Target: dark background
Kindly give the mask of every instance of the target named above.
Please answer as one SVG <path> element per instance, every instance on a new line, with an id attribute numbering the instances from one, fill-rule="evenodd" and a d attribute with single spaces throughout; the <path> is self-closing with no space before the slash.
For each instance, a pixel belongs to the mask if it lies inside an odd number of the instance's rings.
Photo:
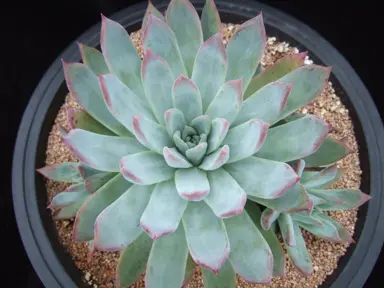
<path id="1" fill-rule="evenodd" d="M 92 25 L 100 21 L 100 11 L 107 16 L 129 5 L 140 1 L 104 0 L 82 0 L 48 1 L 35 0 L 33 1 L 8 1 L 2 5 L 0 49 L 1 53 L 1 91 L 2 99 L 1 122 L 5 128 L 1 130 L 1 141 L 6 148 L 2 154 L 7 163 L 3 163 L 5 184 L 10 183 L 11 161 L 13 147 L 20 119 L 32 92 L 45 71 L 67 46 L 72 41 Z M 335 0 L 333 1 L 260 1 L 290 14 L 316 30 L 340 51 L 348 60 L 360 76 L 370 91 L 379 108 L 382 103 L 383 92 L 381 88 L 383 71 L 383 60 L 380 56 L 383 49 L 382 39 L 383 33 L 381 9 L 375 1 L 344 2 Z M 1 254 L 6 274 L 5 287 L 42 287 L 31 266 L 20 241 L 14 219 L 10 184 L 1 190 L 1 213 L 5 212 L 2 239 L 8 239 Z M 380 260 L 365 287 L 382 287 L 383 275 L 383 259 Z"/>

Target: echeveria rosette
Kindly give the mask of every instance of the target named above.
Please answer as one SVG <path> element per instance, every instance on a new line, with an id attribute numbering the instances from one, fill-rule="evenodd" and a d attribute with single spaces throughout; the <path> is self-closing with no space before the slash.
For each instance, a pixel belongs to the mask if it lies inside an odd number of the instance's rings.
<path id="1" fill-rule="evenodd" d="M 336 182 L 343 176 L 344 170 L 338 167 L 334 164 L 322 169 L 321 171 L 305 170 L 305 161 L 301 159 L 292 164 L 295 170 L 301 177 L 300 183 L 307 193 L 311 202 L 311 209 L 308 211 L 303 211 L 296 213 L 282 213 L 278 211 L 267 207 L 262 213 L 260 219 L 260 225 L 266 231 L 272 232 L 271 226 L 277 223 L 290 259 L 301 273 L 306 276 L 312 275 L 312 262 L 301 232 L 300 228 L 304 229 L 316 236 L 332 242 L 348 244 L 354 241 L 346 229 L 338 222 L 324 212 L 329 211 L 338 211 L 358 208 L 370 199 L 371 197 L 357 189 L 330 189 L 329 187 Z"/>
<path id="2" fill-rule="evenodd" d="M 73 233 L 74 241 L 88 241 L 93 250 L 122 251 L 116 277 L 118 286 L 126 287 L 135 282 L 142 273 L 146 271 L 146 286 L 151 287 L 182 287 L 191 277 L 195 262 L 202 267 L 206 287 L 235 287 L 235 273 L 252 283 L 269 283 L 273 275 L 284 276 L 283 252 L 275 235 L 260 228 L 261 205 L 283 213 L 301 212 L 308 213 L 313 210 L 313 201 L 300 181 L 300 175 L 289 164 L 299 159 L 306 159 L 314 167 L 332 164 L 348 154 L 344 145 L 327 137 L 331 127 L 323 120 L 314 116 L 295 117 L 292 113 L 314 99 L 323 90 L 331 69 L 314 65 L 303 66 L 306 52 L 285 57 L 268 69 L 260 71 L 260 60 L 265 50 L 266 36 L 261 14 L 241 24 L 225 48 L 220 33 L 220 18 L 213 0 L 207 0 L 200 19 L 193 6 L 186 0 L 171 0 L 164 17 L 150 2 L 143 20 L 144 36 L 143 40 L 144 56 L 141 60 L 126 30 L 119 24 L 103 16 L 101 31 L 101 51 L 79 43 L 83 63 L 63 63 L 66 81 L 70 93 L 76 98 L 82 109 L 69 109 L 67 113 L 71 131 L 62 131 L 63 141 L 78 159 L 80 163 L 65 163 L 40 169 L 41 173 L 52 180 L 76 183 L 56 197 L 49 207 L 65 211 L 68 218 L 76 216 Z"/>

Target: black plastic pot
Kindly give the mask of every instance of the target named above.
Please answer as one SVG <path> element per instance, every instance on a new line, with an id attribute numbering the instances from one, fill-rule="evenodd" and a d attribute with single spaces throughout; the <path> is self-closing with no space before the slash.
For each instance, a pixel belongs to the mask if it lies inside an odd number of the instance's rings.
<path id="1" fill-rule="evenodd" d="M 301 50 L 308 50 L 311 58 L 316 64 L 333 66 L 331 78 L 337 93 L 349 110 L 353 121 L 358 141 L 361 165 L 363 171 L 361 189 L 374 198 L 359 209 L 355 235 L 356 243 L 349 247 L 347 253 L 341 258 L 338 267 L 321 287 L 345 288 L 343 287 L 362 287 L 370 273 L 379 254 L 384 240 L 384 170 L 384 145 L 384 130 L 380 117 L 368 91 L 356 73 L 339 52 L 319 35 L 304 24 L 281 12 L 256 2 L 215 0 L 223 22 L 242 23 L 262 11 L 268 36 L 274 36 L 281 40 L 287 41 Z M 47 71 L 34 92 L 21 122 L 15 149 L 12 174 L 14 205 L 18 225 L 25 248 L 34 267 L 45 286 L 50 288 L 61 287 L 81 287 L 80 274 L 71 259 L 61 247 L 53 221 L 46 207 L 46 190 L 43 177 L 36 173 L 36 168 L 43 167 L 49 131 L 67 92 L 62 68 L 61 57 L 67 61 L 80 61 L 80 54 L 74 41 L 57 59 Z M 132 6 L 110 17 L 123 25 L 130 32 L 140 29 L 147 1 L 138 5 Z M 79 37 L 78 41 L 94 47 L 99 45 L 100 23 Z M 205 0 L 192 1 L 199 13 Z M 161 11 L 165 10 L 168 0 L 164 0 L 159 4 L 154 3 Z"/>

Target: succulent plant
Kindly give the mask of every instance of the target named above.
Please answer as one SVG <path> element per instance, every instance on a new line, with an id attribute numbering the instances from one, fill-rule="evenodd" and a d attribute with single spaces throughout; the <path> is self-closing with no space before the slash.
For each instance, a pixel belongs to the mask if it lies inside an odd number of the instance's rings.
<path id="1" fill-rule="evenodd" d="M 128 287 L 145 271 L 146 287 L 181 287 L 189 281 L 196 264 L 201 266 L 206 287 L 236 287 L 236 273 L 251 283 L 269 283 L 274 275 L 284 275 L 283 251 L 274 231 L 263 224 L 265 220 L 278 220 L 284 238 L 296 239 L 296 249 L 305 249 L 299 226 L 321 236 L 325 235 L 346 237 L 342 229 L 320 212 L 343 204 L 333 201 L 338 197 L 353 207 L 365 201 L 350 200 L 358 194 L 346 190 L 316 191 L 331 177 L 323 171 L 311 177 L 295 168 L 296 160 L 313 168 L 330 166 L 352 152 L 344 144 L 329 137 L 331 126 L 322 119 L 312 115 L 298 115 L 296 111 L 316 98 L 323 89 L 330 74 L 330 67 L 303 64 L 306 52 L 284 57 L 271 67 L 263 70 L 260 63 L 266 44 L 266 34 L 261 13 L 239 26 L 225 48 L 220 30 L 220 17 L 213 0 L 207 0 L 200 17 L 188 0 L 171 0 L 164 17 L 150 2 L 142 23 L 144 56 L 141 60 L 126 30 L 118 23 L 102 15 L 101 50 L 79 43 L 83 63 L 63 63 L 67 88 L 83 109 L 68 109 L 67 116 L 71 131 L 61 130 L 63 141 L 80 162 L 67 162 L 38 169 L 46 178 L 73 184 L 54 198 L 48 207 L 58 210 L 55 219 L 75 218 L 72 240 L 88 242 L 91 248 L 103 251 L 122 251 L 115 278 L 117 287 Z M 288 251 L 301 270 L 306 255 Z M 328 224 L 326 228 L 311 227 L 314 220 Z"/>

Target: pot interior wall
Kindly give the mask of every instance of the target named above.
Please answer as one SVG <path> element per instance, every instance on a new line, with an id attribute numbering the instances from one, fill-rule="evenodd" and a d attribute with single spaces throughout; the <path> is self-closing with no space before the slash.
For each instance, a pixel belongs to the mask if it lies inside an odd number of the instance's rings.
<path id="1" fill-rule="evenodd" d="M 57 234 L 55 225 L 47 208 L 47 195 L 43 177 L 37 177 L 36 182 L 36 190 L 40 195 L 37 200 L 40 209 L 40 213 L 45 230 L 58 257 L 61 261 L 67 271 L 78 285 L 81 286 L 81 273 L 75 266 L 70 256 L 66 254 L 61 245 Z M 337 94 L 342 100 L 349 111 L 350 116 L 354 124 L 356 137 L 359 145 L 359 155 L 361 168 L 363 172 L 361 186 L 361 190 L 369 194 L 370 188 L 370 181 L 369 160 L 366 142 L 360 122 L 356 112 L 354 108 L 337 79 L 332 74 L 330 79 Z M 46 116 L 44 124 L 41 130 L 36 158 L 37 168 L 42 167 L 44 164 L 48 136 L 60 107 L 64 102 L 65 97 L 68 91 L 65 82 L 63 82 L 54 99 Z M 270 37 L 274 36 L 280 41 L 286 41 L 292 46 L 297 47 L 301 52 L 308 49 L 293 38 L 279 30 L 268 22 L 268 18 L 264 18 L 267 34 Z M 340 259 L 338 267 L 327 279 L 320 287 L 330 287 L 346 265 L 350 256 L 355 249 L 355 245 L 351 245 L 348 249 L 346 254 Z M 359 208 L 358 217 L 355 230 L 354 238 L 357 243 L 365 222 L 365 217 L 367 210 L 367 204 Z M 249 19 L 243 16 L 231 13 L 220 13 L 222 22 L 229 23 L 239 24 Z M 129 33 L 141 29 L 141 18 L 139 17 L 136 23 L 125 27 Z M 322 63 L 318 56 L 311 51 L 307 51 L 309 56 L 317 65 L 332 65 L 332 63 Z M 199 13 L 201 12 L 200 6 L 196 6 Z M 121 24 L 125 26 L 124 19 Z M 101 47 L 95 46 L 99 49 Z M 78 61 L 80 61 L 80 55 Z"/>

